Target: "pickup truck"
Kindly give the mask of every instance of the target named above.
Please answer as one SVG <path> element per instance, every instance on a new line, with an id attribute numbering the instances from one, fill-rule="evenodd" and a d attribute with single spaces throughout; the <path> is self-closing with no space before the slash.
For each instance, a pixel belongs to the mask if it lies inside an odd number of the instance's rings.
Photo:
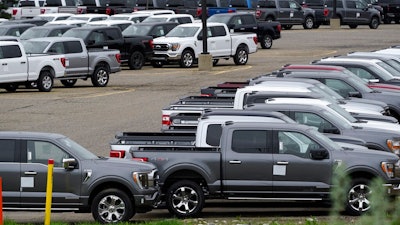
<path id="1" fill-rule="evenodd" d="M 33 38 L 23 42 L 23 45 L 27 53 L 33 53 L 64 54 L 68 63 L 66 67 L 66 71 L 65 76 L 58 78 L 64 86 L 69 87 L 74 86 L 78 79 L 86 80 L 90 78 L 94 87 L 105 87 L 108 83 L 110 73 L 115 73 L 120 71 L 120 54 L 119 50 L 107 49 L 91 49 L 87 50 L 83 40 L 79 38 L 67 37 L 47 37 L 45 38 Z"/>
<path id="2" fill-rule="evenodd" d="M 31 55 L 27 55 L 23 46 L 21 43 L 13 41 L 0 41 L 0 61 L 1 65 L 0 72 L 0 87 L 5 89 L 10 92 L 14 92 L 20 85 L 24 85 L 28 87 L 33 83 L 35 83 L 40 92 L 50 92 L 53 86 L 55 78 L 63 77 L 65 74 L 65 69 L 67 61 L 64 55 L 49 55 L 43 54 Z"/>
<path id="3" fill-rule="evenodd" d="M 138 70 L 142 68 L 146 61 L 150 59 L 153 54 L 153 37 L 147 36 L 123 37 L 121 29 L 117 27 L 113 26 L 102 26 L 100 27 L 88 26 L 73 28 L 64 33 L 62 37 L 75 37 L 83 39 L 85 44 L 88 49 L 93 48 L 99 48 L 116 49 L 120 51 L 121 57 L 120 59 L 122 64 L 128 64 L 129 68 L 134 70 Z"/>
<path id="4" fill-rule="evenodd" d="M 200 0 L 166 0 L 166 9 L 169 9 L 175 11 L 175 13 L 180 14 L 182 13 L 187 14 L 191 14 L 193 17 L 198 18 L 202 18 L 202 1 Z M 236 8 L 232 7 L 229 3 L 229 1 L 221 0 L 206 0 L 206 3 L 207 17 L 217 14 L 222 13 L 229 13 L 236 12 Z"/>
<path id="5" fill-rule="evenodd" d="M 182 24 L 175 27 L 165 36 L 154 39 L 154 54 L 152 58 L 152 65 L 155 67 L 162 67 L 165 63 L 178 62 L 181 67 L 187 68 L 192 67 L 203 49 L 202 23 L 193 23 L 191 24 Z M 236 33 L 231 34 L 225 23 L 207 23 L 207 38 L 208 52 L 212 55 L 214 66 L 218 61 L 220 59 L 228 59 L 232 57 L 236 65 L 245 65 L 248 60 L 248 55 L 257 51 L 257 38 L 256 34 Z"/>
<path id="6" fill-rule="evenodd" d="M 62 13 L 81 14 L 86 13 L 86 7 L 84 6 L 77 5 L 76 1 L 72 0 L 46 0 L 44 5 L 41 9 L 41 13 L 43 14 L 56 13 Z"/>
<path id="7" fill-rule="evenodd" d="M 188 147 L 184 148 L 166 147 L 141 147 L 131 150 L 131 154 L 134 159 L 152 162 L 158 168 L 160 177 L 161 197 L 170 213 L 178 217 L 186 217 L 199 216 L 206 203 L 206 199 L 217 199 L 259 201 L 312 201 L 329 202 L 335 168 L 342 165 L 350 180 L 350 184 L 346 191 L 345 209 L 348 214 L 359 215 L 370 211 L 371 200 L 369 195 L 364 195 L 370 191 L 370 183 L 373 178 L 378 178 L 382 179 L 389 195 L 398 195 L 399 173 L 399 157 L 393 153 L 353 148 L 349 149 L 342 148 L 326 137 L 311 127 L 293 123 L 251 122 L 229 122 L 222 126 L 221 144 L 220 148 L 204 148 Z"/>
<path id="8" fill-rule="evenodd" d="M 287 29 L 291 29 L 293 25 L 303 25 L 303 29 L 310 29 L 314 28 L 315 20 L 315 11 L 312 9 L 303 7 L 298 3 L 294 0 L 260 0 L 257 5 L 256 16 L 257 19 L 263 21 L 277 21 L 282 24 L 282 28 Z"/>
<path id="9" fill-rule="evenodd" d="M 400 22 L 400 1 L 398 0 L 380 0 L 373 4 L 376 4 L 382 7 L 383 11 L 383 21 L 385 24 L 389 24 L 393 22 L 393 21 L 397 24 L 399 24 Z"/>
<path id="10" fill-rule="evenodd" d="M 105 1 L 99 1 L 99 5 L 93 6 L 94 5 L 86 6 L 86 12 L 89 13 L 98 13 L 103 14 L 112 15 L 120 13 L 131 13 L 134 11 L 135 3 L 137 1 L 131 0 L 109 0 Z"/>
<path id="11" fill-rule="evenodd" d="M 37 15 L 42 14 L 41 7 L 44 6 L 45 1 L 43 0 L 19 0 L 15 7 L 10 7 L 5 11 L 11 15 L 12 19 L 16 20 L 21 19 L 27 19 L 35 17 Z"/>
<path id="12" fill-rule="evenodd" d="M 51 204 L 52 211 L 68 211 L 84 213 L 92 213 L 93 218 L 99 223 L 114 223 L 127 221 L 137 213 L 143 213 L 152 210 L 159 197 L 159 189 L 157 184 L 158 172 L 154 165 L 130 160 L 106 158 L 97 156 L 64 135 L 52 133 L 1 131 L 0 136 L 0 141 L 2 148 L 0 155 L 0 175 L 3 181 L 3 209 L 24 210 L 44 210 L 46 202 L 46 188 L 49 160 L 53 161 L 53 192 Z"/>
<path id="13" fill-rule="evenodd" d="M 208 18 L 206 22 L 218 22 L 225 23 L 229 29 L 233 29 L 236 32 L 251 32 L 257 34 L 258 41 L 263 49 L 268 49 L 272 47 L 273 41 L 281 37 L 281 23 L 274 21 L 257 21 L 254 14 L 246 13 L 225 13 L 221 14 L 216 14 Z"/>

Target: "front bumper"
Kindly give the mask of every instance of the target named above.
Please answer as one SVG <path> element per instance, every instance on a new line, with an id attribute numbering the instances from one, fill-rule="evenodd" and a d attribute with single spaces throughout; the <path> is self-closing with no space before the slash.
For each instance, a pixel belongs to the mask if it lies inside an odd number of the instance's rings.
<path id="1" fill-rule="evenodd" d="M 152 191 L 147 194 L 139 195 L 134 195 L 134 201 L 136 212 L 140 213 L 144 213 L 150 211 L 155 208 L 158 204 L 160 200 L 160 192 L 158 191 Z"/>

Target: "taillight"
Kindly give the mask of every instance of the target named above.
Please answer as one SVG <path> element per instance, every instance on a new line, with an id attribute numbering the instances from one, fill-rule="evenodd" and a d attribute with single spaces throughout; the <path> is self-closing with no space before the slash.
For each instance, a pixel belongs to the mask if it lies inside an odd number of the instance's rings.
<path id="1" fill-rule="evenodd" d="M 170 116 L 168 115 L 162 115 L 162 126 L 170 126 L 171 125 Z"/>
<path id="2" fill-rule="evenodd" d="M 60 60 L 62 64 L 63 67 L 66 67 L 66 58 L 60 58 Z"/>
<path id="3" fill-rule="evenodd" d="M 131 159 L 137 161 L 142 162 L 148 162 L 148 158 L 146 157 L 134 157 Z"/>
<path id="4" fill-rule="evenodd" d="M 46 10 L 47 9 L 42 8 L 41 10 L 40 8 L 40 13 L 43 14 L 45 14 Z"/>
<path id="5" fill-rule="evenodd" d="M 214 96 L 211 94 L 200 94 L 200 96 L 210 97 Z"/>
<path id="6" fill-rule="evenodd" d="M 12 12 L 13 15 L 16 15 L 18 11 L 17 9 L 13 9 Z"/>
<path id="7" fill-rule="evenodd" d="M 83 14 L 83 8 L 78 8 L 77 10 L 77 14 Z"/>
<path id="8" fill-rule="evenodd" d="M 111 150 L 110 153 L 110 157 L 117 158 L 125 158 L 125 151 L 123 150 Z"/>
<path id="9" fill-rule="evenodd" d="M 261 14 L 261 10 L 256 10 L 256 11 L 255 15 L 258 20 L 260 18 L 262 13 Z"/>
<path id="10" fill-rule="evenodd" d="M 277 25 L 277 29 L 280 33 L 281 32 L 282 28 L 281 24 L 279 24 Z"/>
<path id="11" fill-rule="evenodd" d="M 149 39 L 149 46 L 152 48 L 150 49 L 154 49 L 154 43 L 152 38 L 150 41 Z"/>
<path id="12" fill-rule="evenodd" d="M 236 11 L 232 9 L 228 9 L 228 13 L 234 13 Z"/>
<path id="13" fill-rule="evenodd" d="M 108 15 L 111 15 L 112 11 L 112 9 L 110 8 L 106 8 L 106 12 L 104 12 Z"/>
<path id="14" fill-rule="evenodd" d="M 324 7 L 323 14 L 326 18 L 327 17 L 329 13 L 329 9 L 325 8 Z"/>
<path id="15" fill-rule="evenodd" d="M 121 55 L 120 54 L 116 54 L 115 57 L 117 62 L 120 63 L 121 63 Z"/>
<path id="16" fill-rule="evenodd" d="M 202 8 L 197 8 L 196 12 L 196 16 L 199 17 L 201 17 L 202 12 Z"/>
<path id="17" fill-rule="evenodd" d="M 256 45 L 258 44 L 258 40 L 257 36 L 255 36 L 254 35 L 253 40 Z"/>

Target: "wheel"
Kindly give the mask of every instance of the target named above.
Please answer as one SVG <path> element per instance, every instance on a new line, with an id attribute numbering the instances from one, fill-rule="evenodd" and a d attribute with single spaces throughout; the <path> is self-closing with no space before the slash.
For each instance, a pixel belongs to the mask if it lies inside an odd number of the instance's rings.
<path id="1" fill-rule="evenodd" d="M 166 205 L 170 213 L 180 218 L 185 217 L 194 217 L 199 215 L 202 210 L 204 206 L 205 200 L 204 194 L 200 185 L 192 181 L 187 180 L 183 180 L 177 182 L 170 186 L 166 194 Z"/>
<path id="2" fill-rule="evenodd" d="M 319 28 L 321 24 L 315 23 L 314 22 L 313 29 L 318 29 Z"/>
<path id="3" fill-rule="evenodd" d="M 234 63 L 237 65 L 245 65 L 247 63 L 248 59 L 248 50 L 245 48 L 247 47 L 239 46 L 234 57 Z"/>
<path id="4" fill-rule="evenodd" d="M 380 23 L 379 19 L 377 17 L 373 17 L 371 20 L 369 25 L 370 29 L 377 29 L 379 27 Z"/>
<path id="5" fill-rule="evenodd" d="M 213 59 L 212 64 L 213 62 L 213 66 L 216 66 L 218 64 L 219 60 L 220 59 Z"/>
<path id="6" fill-rule="evenodd" d="M 283 25 L 282 28 L 286 30 L 290 30 L 293 26 L 294 25 Z"/>
<path id="7" fill-rule="evenodd" d="M 91 79 L 93 86 L 98 87 L 104 87 L 108 84 L 109 78 L 109 71 L 106 67 L 102 66 L 98 66 L 95 70 L 91 77 Z"/>
<path id="8" fill-rule="evenodd" d="M 132 202 L 126 193 L 118 189 L 110 188 L 111 189 L 106 189 L 97 194 L 94 198 L 92 203 L 91 208 L 92 215 L 95 220 L 100 223 L 114 223 L 128 221 L 135 214 Z"/>
<path id="9" fill-rule="evenodd" d="M 151 63 L 154 68 L 162 68 L 164 64 L 164 62 L 160 61 L 152 61 Z"/>
<path id="10" fill-rule="evenodd" d="M 303 26 L 304 29 L 312 29 L 314 25 L 314 18 L 310 16 L 307 16 L 304 21 Z"/>
<path id="11" fill-rule="evenodd" d="M 46 92 L 50 92 L 53 86 L 54 82 L 52 75 L 50 72 L 51 71 L 41 71 L 41 72 L 37 81 L 37 87 L 39 91 Z"/>
<path id="12" fill-rule="evenodd" d="M 7 84 L 5 87 L 6 91 L 9 92 L 15 92 L 17 90 L 18 86 L 17 84 L 11 83 L 12 84 Z"/>
<path id="13" fill-rule="evenodd" d="M 354 25 L 350 25 L 348 26 L 352 29 L 355 29 L 359 26 L 357 25 L 356 25 L 352 24 Z"/>
<path id="14" fill-rule="evenodd" d="M 145 63 L 145 58 L 143 53 L 139 51 L 134 51 L 130 57 L 129 62 L 129 68 L 134 70 L 138 70 L 142 68 Z"/>
<path id="15" fill-rule="evenodd" d="M 269 22 L 274 21 L 273 17 L 269 16 L 264 20 Z"/>
<path id="16" fill-rule="evenodd" d="M 69 79 L 65 80 L 61 80 L 61 83 L 66 87 L 72 87 L 76 84 L 77 80 L 78 79 Z"/>
<path id="17" fill-rule="evenodd" d="M 360 215 L 370 210 L 371 205 L 370 201 L 370 197 L 371 191 L 369 185 L 369 180 L 364 178 L 358 178 L 353 180 L 350 188 L 347 195 L 346 210 L 347 213 L 351 215 Z"/>
<path id="18" fill-rule="evenodd" d="M 187 50 L 184 50 L 181 56 L 180 62 L 179 62 L 181 67 L 185 68 L 189 68 L 193 66 L 195 58 L 194 54 L 191 50 L 185 49 Z"/>
<path id="19" fill-rule="evenodd" d="M 271 35 L 267 34 L 265 34 L 265 35 L 261 37 L 260 44 L 263 49 L 269 49 L 271 48 L 273 43 L 273 39 Z"/>

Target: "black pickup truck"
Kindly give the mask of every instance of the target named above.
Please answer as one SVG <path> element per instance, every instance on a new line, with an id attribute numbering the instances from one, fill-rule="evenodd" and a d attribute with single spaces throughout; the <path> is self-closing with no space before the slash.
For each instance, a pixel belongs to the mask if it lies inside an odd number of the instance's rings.
<path id="1" fill-rule="evenodd" d="M 216 14 L 212 16 L 207 19 L 208 22 L 218 22 L 225 23 L 229 29 L 233 29 L 236 32 L 249 32 L 256 33 L 261 46 L 264 49 L 268 49 L 272 47 L 273 41 L 281 37 L 281 26 L 280 22 L 272 21 L 257 21 L 257 20 L 254 14 L 246 13 L 223 13 L 221 14 Z"/>
<path id="2" fill-rule="evenodd" d="M 94 5 L 90 4 L 86 6 L 86 12 L 89 13 L 99 13 L 103 14 L 112 15 L 120 13 L 132 13 L 134 10 L 136 0 L 107 0 L 105 1 L 99 1 L 100 5 Z"/>
<path id="3" fill-rule="evenodd" d="M 145 36 L 123 37 L 121 30 L 117 27 L 110 26 L 106 27 L 90 26 L 86 26 L 84 27 L 79 27 L 73 28 L 64 33 L 63 36 L 70 37 L 75 37 L 82 38 L 88 48 L 101 48 L 116 49 L 120 50 L 121 56 L 121 63 L 127 63 L 130 69 L 136 70 L 141 69 L 145 62 L 151 58 L 153 54 L 153 36 Z"/>

